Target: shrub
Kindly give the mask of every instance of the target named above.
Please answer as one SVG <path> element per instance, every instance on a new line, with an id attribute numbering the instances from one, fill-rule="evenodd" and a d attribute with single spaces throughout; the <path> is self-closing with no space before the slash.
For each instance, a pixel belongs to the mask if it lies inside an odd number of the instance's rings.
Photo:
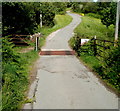
<path id="1" fill-rule="evenodd" d="M 25 91 L 27 90 L 28 82 L 28 66 L 37 56 L 37 52 L 32 51 L 28 53 L 22 54 L 17 53 L 14 49 L 14 45 L 5 38 L 3 38 L 2 49 L 3 58 L 2 67 L 2 87 L 2 110 L 5 111 L 11 111 L 15 110 L 16 111 L 22 107 L 20 106 L 24 103 L 25 95 Z"/>
<path id="2" fill-rule="evenodd" d="M 119 90 L 120 90 L 120 81 L 119 83 L 120 79 L 120 42 L 119 42 L 117 47 L 113 47 L 110 43 L 106 43 L 106 45 L 104 46 L 111 48 L 106 50 L 104 48 L 100 47 L 98 48 L 103 51 L 102 52 L 98 52 L 101 57 L 99 56 L 94 56 L 93 44 L 90 40 L 86 45 L 84 45 L 81 47 L 79 46 L 80 42 L 79 42 L 80 40 L 79 39 L 81 38 L 77 37 L 77 40 L 75 37 L 71 38 L 69 42 L 70 42 L 71 47 L 76 51 L 78 56 L 80 56 L 83 61 L 88 64 L 89 68 L 90 67 L 100 75 L 101 77 L 102 78 L 108 82 L 114 87 Z"/>
<path id="3" fill-rule="evenodd" d="M 107 51 L 108 54 L 105 56 L 104 54 L 104 57 L 102 61 L 101 61 L 104 74 L 105 75 L 102 75 L 104 79 L 106 79 L 118 89 L 120 90 L 120 81 L 119 83 L 120 79 L 120 42 L 118 46 L 111 49 L 112 50 Z"/>

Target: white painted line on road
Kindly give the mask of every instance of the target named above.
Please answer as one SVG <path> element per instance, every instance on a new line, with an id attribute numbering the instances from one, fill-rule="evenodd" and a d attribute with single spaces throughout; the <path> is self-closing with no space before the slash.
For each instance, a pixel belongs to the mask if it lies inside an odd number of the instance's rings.
<path id="1" fill-rule="evenodd" d="M 52 57 L 75 57 L 75 55 L 40 55 L 40 57 L 49 57 L 47 58 Z"/>
<path id="2" fill-rule="evenodd" d="M 72 51 L 72 49 L 43 49 L 40 51 Z"/>
<path id="3" fill-rule="evenodd" d="M 56 34 L 57 33 L 62 29 L 60 29 L 52 33 L 48 36 L 48 40 L 51 40 Z"/>

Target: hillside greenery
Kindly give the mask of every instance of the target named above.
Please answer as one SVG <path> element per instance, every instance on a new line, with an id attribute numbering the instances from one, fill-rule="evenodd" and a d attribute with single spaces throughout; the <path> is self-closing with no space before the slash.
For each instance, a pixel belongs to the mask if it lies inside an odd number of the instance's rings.
<path id="1" fill-rule="evenodd" d="M 7 35 L 16 34 L 34 34 L 35 30 L 37 29 L 40 24 L 41 19 L 44 26 L 53 27 L 54 25 L 54 20 L 55 14 L 65 14 L 66 9 L 66 5 L 63 3 L 41 2 L 3 2 L 2 4 L 2 8 L 3 12 L 2 14 L 2 18 L 3 26 L 2 24 L 3 35 Z M 42 19 L 40 18 L 40 14 L 42 14 Z"/>
<path id="2" fill-rule="evenodd" d="M 116 15 L 117 3 L 115 2 L 101 2 L 97 1 L 99 2 L 78 2 L 80 3 L 74 2 L 72 3 L 68 5 L 68 6 L 72 8 L 73 11 L 79 13 L 83 13 L 94 17 L 97 18 L 101 19 L 101 22 L 107 27 L 108 27 L 113 24 L 114 25 L 115 25 L 116 19 Z M 120 31 L 120 28 L 119 29 Z"/>
<path id="3" fill-rule="evenodd" d="M 2 41 L 2 74 L 3 72 L 2 79 L 2 110 L 4 111 L 8 110 L 11 111 L 16 110 L 16 111 L 21 108 L 22 104 L 24 104 L 25 96 L 25 91 L 26 91 L 28 87 L 27 87 L 29 83 L 29 79 L 28 79 L 30 75 L 29 74 L 29 66 L 32 65 L 33 61 L 35 61 L 38 57 L 38 53 L 34 51 L 29 52 L 24 54 L 16 52 L 14 49 L 14 44 L 13 44 L 7 40 L 9 39 L 3 38 Z"/>
<path id="4" fill-rule="evenodd" d="M 75 30 L 75 32 L 77 35 L 78 36 L 81 38 L 88 38 L 90 39 L 94 37 L 95 36 L 100 39 L 113 41 L 114 39 L 114 26 L 112 25 L 108 28 L 101 23 L 101 20 L 93 17 L 87 16 L 85 16 L 81 18 L 82 20 L 82 21 Z"/>

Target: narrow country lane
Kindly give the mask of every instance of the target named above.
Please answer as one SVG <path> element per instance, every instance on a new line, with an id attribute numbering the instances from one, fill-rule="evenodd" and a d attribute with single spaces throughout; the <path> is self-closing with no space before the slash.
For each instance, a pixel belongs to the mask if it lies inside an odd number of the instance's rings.
<path id="1" fill-rule="evenodd" d="M 99 80 L 92 72 L 88 69 L 73 55 L 41 55 L 39 61 L 38 59 L 37 83 L 35 95 L 35 101 L 33 104 L 32 108 L 35 109 L 118 109 L 118 97 L 113 93 L 108 90 Z M 73 31 L 76 26 L 81 22 L 81 19 L 79 15 L 71 13 L 67 13 L 73 17 L 73 21 L 67 26 L 53 33 L 49 36 L 48 36 L 46 44 L 42 49 L 42 51 L 58 51 L 60 50 L 69 51 L 73 50 L 69 47 L 68 42 L 68 41 L 73 35 Z"/>
<path id="2" fill-rule="evenodd" d="M 59 30 L 58 30 L 55 32 L 49 35 L 46 41 L 46 45 L 41 49 L 44 50 L 53 50 L 51 49 L 56 50 L 54 49 L 63 50 L 61 49 L 67 50 L 71 50 L 68 44 L 68 40 L 70 40 L 70 39 L 73 35 L 73 31 L 77 25 L 81 22 L 80 16 L 76 14 L 68 13 L 69 15 L 73 17 L 73 21 L 67 26 Z"/>

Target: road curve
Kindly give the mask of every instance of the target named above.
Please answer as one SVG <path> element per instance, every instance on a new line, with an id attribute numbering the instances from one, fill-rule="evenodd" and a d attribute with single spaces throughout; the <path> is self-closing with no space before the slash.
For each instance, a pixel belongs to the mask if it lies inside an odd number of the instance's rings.
<path id="1" fill-rule="evenodd" d="M 60 55 L 56 56 L 50 55 L 47 56 L 43 55 L 45 56 L 40 56 L 40 58 L 37 63 L 38 64 L 37 79 L 38 80 L 35 95 L 36 102 L 33 103 L 33 109 L 118 109 L 118 97 L 113 93 L 108 90 L 90 70 L 88 69 L 73 55 L 60 56 Z M 76 14 L 68 13 L 69 15 L 73 17 L 73 21 L 67 26 L 59 30 L 48 37 L 46 45 L 41 49 L 44 50 L 71 50 L 68 44 L 68 40 L 73 36 L 73 31 L 75 27 L 79 24 L 81 20 L 80 16 Z"/>
<path id="2" fill-rule="evenodd" d="M 53 49 L 54 50 L 58 49 L 71 50 L 68 44 L 68 40 L 70 40 L 70 39 L 73 35 L 73 31 L 77 25 L 81 22 L 80 15 L 75 14 L 71 13 L 67 13 L 71 16 L 72 16 L 73 19 L 71 23 L 67 26 L 54 32 L 47 37 L 46 44 L 42 49 L 43 50 L 49 50 Z"/>

